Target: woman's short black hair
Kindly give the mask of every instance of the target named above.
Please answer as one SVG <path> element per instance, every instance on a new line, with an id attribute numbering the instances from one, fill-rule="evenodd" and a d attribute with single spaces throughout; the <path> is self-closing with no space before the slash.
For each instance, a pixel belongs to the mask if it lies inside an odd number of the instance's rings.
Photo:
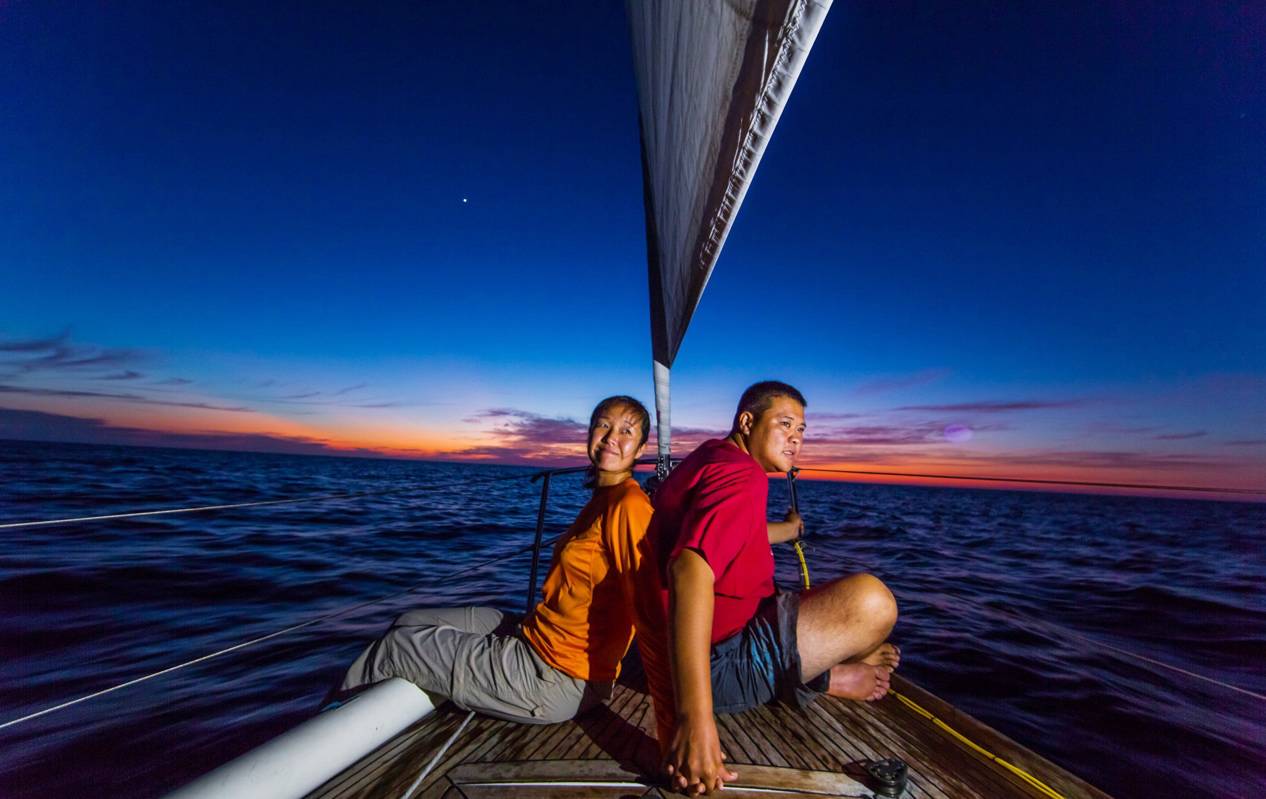
<path id="1" fill-rule="evenodd" d="M 803 407 L 807 407 L 807 403 L 800 391 L 787 383 L 770 380 L 756 383 L 748 387 L 743 393 L 739 401 L 732 424 L 732 431 L 737 430 L 739 416 L 745 412 L 750 412 L 754 419 L 758 419 L 769 408 L 776 397 L 783 396 L 793 399 Z"/>
<path id="2" fill-rule="evenodd" d="M 591 433 L 600 416 L 614 407 L 621 406 L 631 409 L 638 418 L 641 429 L 641 439 L 638 446 L 645 445 L 649 437 L 650 415 L 647 409 L 639 400 L 627 395 L 615 395 L 601 400 L 594 409 L 590 419 L 588 429 Z"/>

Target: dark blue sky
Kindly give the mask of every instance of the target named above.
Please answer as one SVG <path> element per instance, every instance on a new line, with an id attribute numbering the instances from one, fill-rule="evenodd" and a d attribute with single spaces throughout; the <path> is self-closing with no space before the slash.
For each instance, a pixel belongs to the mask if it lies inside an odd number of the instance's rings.
<path id="1" fill-rule="evenodd" d="M 166 416 L 145 399 L 181 387 L 180 403 L 249 407 L 259 418 L 232 428 L 382 449 L 394 435 L 417 450 L 461 451 L 455 439 L 488 440 L 477 414 L 491 407 L 528 417 L 581 417 L 599 396 L 628 390 L 650 399 L 644 240 L 632 65 L 622 3 L 182 4 L 75 6 L 14 2 L 0 10 L 0 342 L 13 356 L 2 406 L 107 424 L 204 433 L 229 428 L 227 422 Z M 829 16 L 734 229 L 675 367 L 679 421 L 693 427 L 723 426 L 734 396 L 752 378 L 778 374 L 805 385 L 813 408 L 898 434 L 953 423 L 977 430 L 971 453 L 933 435 L 884 453 L 889 461 L 1123 453 L 1163 458 L 1212 477 L 1262 465 L 1266 452 L 1266 10 L 1260 5 L 838 3 Z M 74 366 L 74 356 L 48 359 L 49 368 L 22 368 L 29 353 L 115 353 L 112 374 Z M 288 409 L 285 398 L 315 393 L 330 404 Z M 1034 408 L 1004 416 L 988 408 L 1018 402 Z M 828 456 L 847 459 L 849 428 Z M 47 352 L 17 346 L 57 335 Z M 364 394 L 357 410 L 333 399 Z"/>

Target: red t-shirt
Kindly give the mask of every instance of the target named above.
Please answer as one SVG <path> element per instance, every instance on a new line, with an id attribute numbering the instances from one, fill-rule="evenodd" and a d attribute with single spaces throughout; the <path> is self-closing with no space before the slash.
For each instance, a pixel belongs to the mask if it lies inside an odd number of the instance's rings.
<path id="1" fill-rule="evenodd" d="M 635 602 L 637 640 L 654 703 L 660 749 L 666 748 L 675 724 L 675 703 L 668 653 L 668 564 L 686 547 L 698 552 L 714 571 L 714 610 L 711 640 L 714 644 L 741 630 L 754 615 L 762 599 L 774 593 L 774 562 L 768 539 L 766 516 L 768 478 L 754 459 L 726 441 L 714 440 L 704 443 L 676 467 L 664 483 L 655 491 L 652 501 L 655 510 L 646 535 L 652 567 L 639 570 Z"/>
<path id="2" fill-rule="evenodd" d="M 768 476 L 752 457 L 725 440 L 709 440 L 691 453 L 655 493 L 653 503 L 655 511 L 647 534 L 658 557 L 662 582 L 661 600 L 666 614 L 668 605 L 667 566 L 684 548 L 694 550 L 706 560 L 713 572 L 715 600 L 711 640 L 714 644 L 740 631 L 755 614 L 761 601 L 774 593 L 774 560 L 769 542 L 766 516 L 768 487 Z"/>

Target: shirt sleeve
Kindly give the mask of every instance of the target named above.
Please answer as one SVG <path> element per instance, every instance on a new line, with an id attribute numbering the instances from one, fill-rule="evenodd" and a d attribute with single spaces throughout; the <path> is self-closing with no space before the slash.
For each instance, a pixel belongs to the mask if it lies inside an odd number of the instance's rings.
<path id="1" fill-rule="evenodd" d="M 757 469 L 728 465 L 712 465 L 701 478 L 682 521 L 680 534 L 669 556 L 670 563 L 683 549 L 690 549 L 701 555 L 709 565 L 718 581 L 747 543 L 747 533 L 753 526 L 752 516 L 757 513 L 757 498 L 761 488 L 756 481 L 765 477 Z"/>
<path id="2" fill-rule="evenodd" d="M 605 543 L 610 554 L 612 568 L 619 576 L 627 597 L 632 597 L 635 577 L 645 558 L 646 534 L 652 513 L 652 505 L 640 488 L 630 487 L 610 508 L 604 529 Z"/>

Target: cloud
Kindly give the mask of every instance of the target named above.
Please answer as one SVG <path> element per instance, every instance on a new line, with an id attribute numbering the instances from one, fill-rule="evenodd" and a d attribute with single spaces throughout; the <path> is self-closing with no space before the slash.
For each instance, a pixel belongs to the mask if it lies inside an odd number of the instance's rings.
<path id="1" fill-rule="evenodd" d="M 1259 446 L 1266 445 L 1266 439 L 1238 439 L 1224 442 L 1226 446 L 1244 447 L 1247 446 Z"/>
<path id="2" fill-rule="evenodd" d="M 69 331 L 65 331 L 55 336 L 42 339 L 0 339 L 0 352 L 40 352 L 54 350 L 65 343 L 69 336 Z"/>
<path id="3" fill-rule="evenodd" d="M 997 423 L 967 425 L 934 419 L 910 424 L 875 424 L 827 427 L 823 429 L 810 428 L 806 436 L 806 445 L 816 450 L 826 448 L 853 448 L 861 446 L 886 446 L 937 445 L 948 443 L 964 443 L 977 433 L 1002 431 L 1011 429 L 1009 425 Z"/>
<path id="4" fill-rule="evenodd" d="M 28 387 L 0 384 L 0 394 L 4 393 L 34 396 L 105 399 L 118 400 L 148 405 L 246 413 L 256 413 L 252 408 L 241 406 L 223 406 L 200 402 L 186 402 L 156 399 L 136 394 L 126 393 Z"/>
<path id="5" fill-rule="evenodd" d="M 550 417 L 512 408 L 489 408 L 465 419 L 466 423 L 490 425 L 484 433 L 491 439 L 487 444 L 470 447 L 455 453 L 458 457 L 532 464 L 563 462 L 569 463 L 583 462 L 588 431 L 587 423 L 569 418 Z M 674 450 L 679 454 L 689 452 L 705 440 L 724 437 L 729 430 L 707 428 L 674 427 L 672 431 Z M 655 453 L 656 437 L 653 420 L 647 443 L 646 458 Z"/>
<path id="6" fill-rule="evenodd" d="M 1178 440 L 1184 440 L 1203 437 L 1208 435 L 1207 431 L 1197 431 L 1182 433 L 1160 434 L 1153 437 L 1157 440 L 1163 440 L 1167 441 Z"/>
<path id="7" fill-rule="evenodd" d="M 1139 434 L 1156 432 L 1162 428 L 1154 425 L 1130 425 L 1111 422 L 1098 421 L 1086 425 L 1086 431 L 1093 434 Z"/>
<path id="8" fill-rule="evenodd" d="M 406 407 L 410 404 L 397 401 L 368 401 L 364 398 L 354 401 L 339 399 L 369 386 L 362 382 L 330 392 L 315 390 L 307 390 L 279 396 L 267 397 L 252 397 L 253 401 L 279 404 L 374 409 Z M 266 387 L 272 385 L 280 385 L 274 380 L 266 380 L 255 387 Z"/>
<path id="9" fill-rule="evenodd" d="M 180 386 L 192 384 L 194 381 L 184 378 L 168 378 L 157 382 L 153 385 L 166 386 Z"/>
<path id="10" fill-rule="evenodd" d="M 142 374 L 133 370 L 125 370 L 125 371 L 103 376 L 97 379 L 105 380 L 118 381 L 134 380 L 142 378 Z"/>
<path id="11" fill-rule="evenodd" d="M 327 455 L 383 458 L 383 452 L 360 448 L 347 449 L 339 448 L 318 439 L 261 433 L 224 433 L 218 432 L 176 433 L 112 425 L 100 418 L 85 418 L 39 411 L 0 408 L 0 439 L 136 446 L 188 448 L 307 455 Z"/>
<path id="12" fill-rule="evenodd" d="M 1084 404 L 1081 400 L 1066 400 L 1064 401 L 988 401 L 935 405 L 913 405 L 897 407 L 895 411 L 911 411 L 965 413 L 995 413 L 1075 407 Z"/>
<path id="13" fill-rule="evenodd" d="M 456 453 L 459 457 L 524 463 L 536 463 L 561 460 L 574 461 L 583 459 L 588 429 L 585 423 L 569 418 L 548 417 L 526 411 L 506 408 L 492 408 L 480 412 L 464 421 L 474 424 L 493 423 L 487 432 L 492 441 L 488 444 L 466 448 Z"/>
<path id="14" fill-rule="evenodd" d="M 897 375 L 883 376 L 861 383 L 853 390 L 854 394 L 866 396 L 891 392 L 926 385 L 943 379 L 952 373 L 947 369 L 929 369 L 903 375 Z"/>
<path id="15" fill-rule="evenodd" d="M 80 372 L 88 370 L 107 368 L 123 368 L 145 360 L 145 356 L 141 352 L 129 349 L 103 348 L 87 345 L 76 345 L 69 342 L 69 333 L 63 333 L 57 336 L 43 339 L 9 340 L 0 340 L 0 353 L 14 353 L 32 357 L 8 358 L 0 359 L 0 365 L 16 369 L 21 373 L 48 372 Z"/>
<path id="16" fill-rule="evenodd" d="M 934 423 L 926 423 L 912 426 L 886 425 L 864 425 L 838 428 L 826 431 L 824 435 L 819 436 L 815 431 L 811 431 L 806 438 L 806 443 L 816 445 L 897 445 L 926 444 L 934 442 L 938 439 L 944 426 Z"/>

